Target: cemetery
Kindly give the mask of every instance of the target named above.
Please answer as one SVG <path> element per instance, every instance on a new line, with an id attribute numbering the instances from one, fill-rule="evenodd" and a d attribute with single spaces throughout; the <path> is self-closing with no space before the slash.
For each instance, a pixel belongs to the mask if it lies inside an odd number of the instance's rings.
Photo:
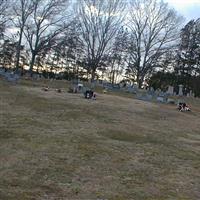
<path id="1" fill-rule="evenodd" d="M 199 140 L 198 131 L 199 133 L 200 102 L 198 98 L 184 96 L 180 97 L 187 102 L 191 108 L 193 112 L 185 114 L 178 112 L 176 102 L 180 99 L 178 95 L 174 95 L 172 87 L 166 92 L 133 88 L 112 88 L 105 85 L 94 90 L 97 94 L 96 101 L 90 100 L 85 100 L 82 91 L 75 93 L 68 93 L 69 83 L 62 81 L 40 80 L 36 81 L 28 80 L 22 78 L 14 84 L 1 76 L 0 80 L 1 106 L 0 134 L 1 140 L 1 177 L 0 186 L 5 192 L 0 193 L 2 199 L 11 199 L 17 195 L 21 199 L 28 199 L 33 196 L 43 199 L 55 196 L 61 199 L 74 198 L 78 199 L 97 198 L 129 198 L 133 196 L 140 198 L 141 194 L 131 188 L 140 186 L 144 196 L 148 198 L 150 193 L 155 199 L 159 196 L 164 199 L 171 192 L 170 198 L 178 198 L 184 195 L 194 200 L 199 194 L 198 186 Z M 152 189 L 157 191 L 149 191 L 144 185 L 153 184 Z M 85 83 L 76 86 L 81 90 Z M 41 90 L 45 84 L 47 91 Z M 107 88 L 107 93 L 103 93 L 103 88 Z M 187 166 L 188 173 L 183 172 Z M 187 121 L 187 126 L 182 125 Z M 165 175 L 165 171 L 171 172 Z M 7 173 L 4 177 L 2 172 Z M 21 192 L 17 189 L 11 189 L 18 187 Z M 116 187 L 121 189 L 117 191 Z M 182 181 L 181 186 L 178 184 Z"/>
<path id="2" fill-rule="evenodd" d="M 200 0 L 13 0 L 0 0 L 0 200 L 189 200 L 200 200 L 200 20 L 199 16 Z"/>
<path id="3" fill-rule="evenodd" d="M 137 84 L 129 85 L 118 84 L 114 84 L 114 85 L 106 81 L 94 81 L 94 82 L 89 84 L 89 86 L 87 82 L 86 85 L 90 87 L 88 87 L 84 86 L 84 83 L 79 80 L 75 80 L 69 85 L 71 85 L 68 91 L 68 92 L 73 93 L 82 93 L 85 97 L 86 99 L 87 94 L 91 93 L 93 94 L 93 89 L 94 91 L 95 87 L 99 87 L 100 88 L 100 92 L 106 93 L 110 91 L 111 92 L 118 92 L 116 93 L 125 92 L 133 95 L 133 98 L 137 98 L 137 99 L 145 101 L 161 103 L 170 104 L 174 104 L 178 105 L 178 103 L 182 100 L 180 99 L 184 96 L 183 91 L 183 85 L 179 85 L 178 93 L 174 92 L 174 87 L 169 85 L 167 91 L 164 92 L 159 89 L 155 90 L 151 87 L 147 89 L 138 89 L 138 88 Z M 9 72 L 5 72 L 4 69 L 0 69 L 0 76 L 4 78 L 6 80 L 16 85 L 20 78 L 20 75 L 16 74 L 15 73 L 11 71 Z M 189 97 L 194 97 L 194 94 L 191 89 L 185 96 L 186 97 L 191 98 Z M 41 89 L 44 91 L 49 91 L 49 86 L 46 86 Z M 39 76 L 38 75 L 36 79 L 34 75 L 31 80 L 40 80 Z M 56 91 L 60 93 L 61 93 L 61 89 L 57 87 Z M 94 95 L 89 95 L 88 97 L 92 97 Z M 27 79 L 26 77 L 23 78 Z"/>

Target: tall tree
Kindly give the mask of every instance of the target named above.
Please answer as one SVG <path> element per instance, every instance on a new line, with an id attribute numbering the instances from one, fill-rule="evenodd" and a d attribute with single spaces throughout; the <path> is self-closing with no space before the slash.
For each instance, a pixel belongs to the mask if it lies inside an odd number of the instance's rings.
<path id="1" fill-rule="evenodd" d="M 174 47 L 179 35 L 179 29 L 182 19 L 174 10 L 169 8 L 167 3 L 162 2 L 164 1 L 152 0 L 132 0 L 130 3 L 130 7 L 129 28 L 131 32 L 130 36 L 129 55 L 128 66 L 128 70 L 132 75 L 135 79 L 140 87 L 141 87 L 146 75 L 150 74 L 157 67 L 157 63 L 161 56 Z"/>
<path id="2" fill-rule="evenodd" d="M 127 28 L 125 28 L 122 26 L 117 33 L 115 39 L 114 37 L 114 42 L 112 47 L 112 51 L 111 51 L 109 56 L 108 56 L 110 63 L 109 62 L 110 67 L 108 67 L 109 74 L 111 83 L 114 84 L 120 75 L 121 77 L 124 71 L 125 61 L 127 58 L 127 49 L 126 49 L 128 45 L 128 33 Z"/>
<path id="3" fill-rule="evenodd" d="M 53 50 L 57 52 L 60 58 L 63 65 L 61 66 L 65 68 L 69 75 L 70 71 L 71 71 L 78 76 L 79 65 L 82 65 L 83 59 L 83 52 L 82 43 L 80 39 L 80 29 L 76 20 L 74 19 L 72 24 L 71 24 L 66 32 L 60 38 L 57 44 Z"/>
<path id="4" fill-rule="evenodd" d="M 8 13 L 7 15 L 7 10 L 9 6 L 9 1 L 7 0 L 0 0 L 0 40 L 3 36 L 3 34 L 5 30 L 7 19 L 8 21 L 8 15 L 7 17 Z"/>
<path id="5" fill-rule="evenodd" d="M 31 75 L 34 66 L 36 57 L 40 52 L 46 48 L 50 48 L 55 42 L 56 38 L 65 30 L 66 26 L 66 17 L 65 12 L 67 8 L 67 4 L 68 0 L 39 0 L 35 1 L 31 0 L 33 1 L 33 11 L 28 22 L 25 26 L 24 32 L 30 48 L 31 54 L 30 69 Z"/>
<path id="6" fill-rule="evenodd" d="M 117 31 L 120 27 L 123 20 L 122 14 L 124 10 L 124 5 L 123 0 L 79 0 L 78 3 L 77 15 L 78 17 L 82 35 L 81 34 L 81 39 L 83 43 L 85 57 L 87 61 L 87 69 L 89 73 L 91 73 L 92 80 L 94 80 L 96 71 L 100 66 L 100 64 L 107 53 L 108 54 L 111 49 L 112 45 L 112 41 Z"/>
<path id="7" fill-rule="evenodd" d="M 200 61 L 199 63 L 200 57 L 200 19 L 196 19 L 198 20 L 192 20 L 186 24 L 182 30 L 181 31 L 181 39 L 179 47 L 177 63 L 177 67 L 176 70 L 181 74 L 199 74 L 200 72 Z"/>
<path id="8" fill-rule="evenodd" d="M 15 42 L 8 40 L 4 40 L 2 47 L 2 51 L 0 55 L 1 59 L 1 63 L 2 63 L 4 68 L 8 68 L 12 67 L 14 60 L 16 49 L 16 44 L 17 46 L 16 42 Z"/>
<path id="9" fill-rule="evenodd" d="M 18 70 L 20 61 L 20 55 L 22 47 L 22 41 L 24 29 L 26 24 L 29 17 L 33 11 L 33 1 L 31 0 L 16 0 L 13 5 L 13 16 L 12 21 L 14 25 L 18 30 L 18 34 L 19 38 L 18 39 L 18 43 L 16 51 L 16 61 L 15 66 L 16 64 L 16 70 Z"/>

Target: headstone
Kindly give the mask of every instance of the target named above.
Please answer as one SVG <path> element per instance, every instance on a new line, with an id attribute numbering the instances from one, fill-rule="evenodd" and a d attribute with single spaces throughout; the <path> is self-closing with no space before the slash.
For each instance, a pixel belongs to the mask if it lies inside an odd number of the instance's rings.
<path id="1" fill-rule="evenodd" d="M 155 91 L 150 89 L 148 91 L 147 89 L 147 94 L 152 95 L 152 96 L 155 95 Z"/>
<path id="2" fill-rule="evenodd" d="M 132 88 L 128 88 L 127 91 L 128 92 L 134 94 L 138 93 L 137 92 L 137 90 L 136 89 L 131 87 Z"/>
<path id="3" fill-rule="evenodd" d="M 104 95 L 105 94 L 108 92 L 106 88 L 103 90 Z"/>
<path id="4" fill-rule="evenodd" d="M 137 90 L 139 88 L 138 84 L 134 84 L 133 87 Z"/>
<path id="5" fill-rule="evenodd" d="M 103 80 L 98 79 L 98 84 L 101 85 L 103 84 Z"/>
<path id="6" fill-rule="evenodd" d="M 168 89 L 166 93 L 170 95 L 173 95 L 174 93 L 174 87 L 172 86 L 168 86 Z"/>
<path id="7" fill-rule="evenodd" d="M 151 101 L 153 97 L 150 95 L 144 95 L 140 93 L 137 93 L 137 98 L 140 100 L 147 101 Z"/>
<path id="8" fill-rule="evenodd" d="M 130 83 L 127 83 L 126 86 L 126 88 L 128 88 L 132 87 Z"/>
<path id="9" fill-rule="evenodd" d="M 77 86 L 78 91 L 81 92 L 83 91 L 83 84 L 79 83 Z"/>
<path id="10" fill-rule="evenodd" d="M 6 80 L 10 82 L 15 83 L 20 79 L 20 76 L 16 74 L 12 73 L 6 73 L 5 76 Z"/>
<path id="11" fill-rule="evenodd" d="M 167 101 L 167 103 L 171 104 L 175 104 L 175 100 L 171 98 L 168 98 Z"/>
<path id="12" fill-rule="evenodd" d="M 161 92 L 160 90 L 159 95 L 160 97 L 164 97 L 168 95 L 164 92 L 162 90 Z"/>
<path id="13" fill-rule="evenodd" d="M 154 98 L 153 97 L 152 95 L 146 95 L 148 101 L 150 101 Z"/>
<path id="14" fill-rule="evenodd" d="M 157 101 L 160 102 L 164 103 L 165 102 L 164 98 L 159 96 L 158 98 L 157 96 Z"/>
<path id="15" fill-rule="evenodd" d="M 120 88 L 119 84 L 116 84 L 112 85 L 112 86 L 114 90 L 119 90 Z"/>
<path id="16" fill-rule="evenodd" d="M 4 68 L 0 68 L 0 73 L 5 73 L 5 69 Z"/>
<path id="17" fill-rule="evenodd" d="M 119 84 L 121 89 L 122 87 L 123 89 L 123 85 L 125 84 L 121 83 Z"/>
<path id="18" fill-rule="evenodd" d="M 150 91 L 153 92 L 154 92 L 154 88 L 152 87 L 150 87 Z"/>
<path id="19" fill-rule="evenodd" d="M 159 96 L 161 91 L 162 90 L 158 88 L 155 92 L 155 94 Z"/>
<path id="20" fill-rule="evenodd" d="M 138 92 L 138 85 L 136 84 L 134 84 L 130 87 L 132 88 L 128 88 L 129 92 L 135 94 Z"/>
<path id="21" fill-rule="evenodd" d="M 179 85 L 179 91 L 178 95 L 181 96 L 183 96 L 183 85 Z"/>
<path id="22" fill-rule="evenodd" d="M 96 85 L 95 82 L 91 82 L 91 89 L 94 89 Z"/>
<path id="23" fill-rule="evenodd" d="M 72 84 L 77 85 L 79 83 L 77 79 L 73 79 L 72 82 Z"/>
<path id="24" fill-rule="evenodd" d="M 32 77 L 34 80 L 39 80 L 40 76 L 39 74 L 33 74 Z"/>

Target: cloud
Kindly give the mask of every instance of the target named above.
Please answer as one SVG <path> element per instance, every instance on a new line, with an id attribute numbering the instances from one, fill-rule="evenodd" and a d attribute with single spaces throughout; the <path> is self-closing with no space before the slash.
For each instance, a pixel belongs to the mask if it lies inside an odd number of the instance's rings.
<path id="1" fill-rule="evenodd" d="M 200 17 L 199 11 L 200 9 L 200 0 L 165 0 L 165 2 L 168 2 L 170 6 L 174 7 L 179 13 L 185 17 L 186 17 L 187 20 L 196 19 Z"/>
<path id="2" fill-rule="evenodd" d="M 166 1 L 173 5 L 180 6 L 193 6 L 195 4 L 200 4 L 200 0 L 168 0 Z"/>

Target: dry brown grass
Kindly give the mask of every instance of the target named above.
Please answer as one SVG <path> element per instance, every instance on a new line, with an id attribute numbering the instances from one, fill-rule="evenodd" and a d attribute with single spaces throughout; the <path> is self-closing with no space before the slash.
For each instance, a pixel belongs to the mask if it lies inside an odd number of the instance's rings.
<path id="1" fill-rule="evenodd" d="M 119 96 L 99 94 L 97 101 L 85 100 L 80 94 L 70 94 L 66 92 L 65 82 L 57 81 L 53 83 L 24 81 L 16 87 L 0 80 L 0 200 L 30 200 L 103 199 L 166 200 L 187 200 L 200 200 L 200 120 L 200 101 L 195 99 L 188 100 L 192 108 L 192 113 L 181 113 L 176 110 L 175 106 L 149 103 Z M 51 88 L 60 87 L 64 89 L 63 93 L 59 94 L 53 89 L 46 93 L 40 89 L 45 84 L 50 84 Z"/>

